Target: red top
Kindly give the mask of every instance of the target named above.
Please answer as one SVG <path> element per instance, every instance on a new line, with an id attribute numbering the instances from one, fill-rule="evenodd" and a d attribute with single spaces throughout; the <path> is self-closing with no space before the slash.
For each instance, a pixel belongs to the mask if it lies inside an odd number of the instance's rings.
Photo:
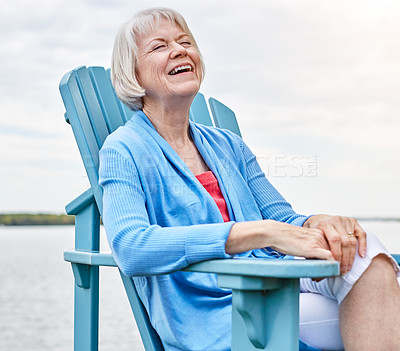
<path id="1" fill-rule="evenodd" d="M 211 170 L 206 172 L 198 175 L 196 177 L 199 181 L 212 197 L 216 203 L 220 211 L 223 218 L 224 222 L 230 221 L 228 209 L 224 198 L 218 183 L 218 181 Z"/>

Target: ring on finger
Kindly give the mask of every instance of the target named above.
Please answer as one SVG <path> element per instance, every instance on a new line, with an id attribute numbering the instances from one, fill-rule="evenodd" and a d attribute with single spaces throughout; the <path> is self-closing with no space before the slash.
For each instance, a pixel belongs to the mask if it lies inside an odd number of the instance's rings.
<path id="1" fill-rule="evenodd" d="M 349 232 L 347 233 L 349 238 L 355 237 L 357 236 L 353 233 L 355 232 Z"/>

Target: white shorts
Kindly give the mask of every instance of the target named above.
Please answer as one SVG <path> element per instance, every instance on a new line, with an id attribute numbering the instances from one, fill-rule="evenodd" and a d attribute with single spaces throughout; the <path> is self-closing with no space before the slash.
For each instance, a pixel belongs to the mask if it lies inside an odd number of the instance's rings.
<path id="1" fill-rule="evenodd" d="M 351 270 L 347 274 L 334 277 L 330 277 L 318 282 L 313 281 L 307 277 L 300 280 L 300 339 L 310 345 L 323 350 L 343 350 L 343 346 L 340 334 L 338 306 L 347 295 L 355 283 L 369 266 L 373 258 L 380 254 L 386 254 L 391 260 L 398 277 L 400 276 L 400 270 L 399 266 L 384 246 L 376 236 L 369 232 L 367 235 L 367 252 L 365 257 L 363 258 L 356 253 L 355 259 Z"/>

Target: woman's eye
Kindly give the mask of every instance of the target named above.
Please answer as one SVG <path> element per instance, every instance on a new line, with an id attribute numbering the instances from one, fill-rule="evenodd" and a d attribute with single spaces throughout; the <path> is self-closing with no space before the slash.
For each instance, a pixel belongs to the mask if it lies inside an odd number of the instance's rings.
<path id="1" fill-rule="evenodd" d="M 152 50 L 152 51 L 156 51 L 161 49 L 166 46 L 163 44 L 162 44 L 155 46 Z"/>

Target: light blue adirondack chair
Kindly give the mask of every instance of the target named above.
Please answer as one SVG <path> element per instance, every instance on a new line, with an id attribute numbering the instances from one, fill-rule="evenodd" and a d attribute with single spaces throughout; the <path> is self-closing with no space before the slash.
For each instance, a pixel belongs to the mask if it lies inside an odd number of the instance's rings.
<path id="1" fill-rule="evenodd" d="M 133 113 L 116 96 L 109 79 L 109 72 L 100 67 L 80 67 L 66 74 L 61 80 L 60 89 L 66 110 L 65 119 L 72 127 L 90 183 L 90 188 L 66 206 L 67 213 L 75 216 L 75 249 L 64 251 L 64 260 L 71 262 L 75 280 L 74 351 L 98 350 L 99 286 L 99 266 L 117 266 L 112 255 L 99 252 L 99 239 L 100 217 L 102 210 L 102 190 L 98 183 L 99 151 L 107 135 L 130 119 Z M 263 350 L 297 351 L 299 347 L 299 313 L 299 278 L 333 276 L 339 274 L 338 263 L 319 260 L 302 260 L 286 261 L 270 259 L 227 259 L 206 261 L 189 266 L 186 270 L 194 272 L 209 272 L 218 274 L 218 282 L 221 287 L 230 288 L 233 292 L 232 333 L 232 351 Z M 196 122 L 228 129 L 240 135 L 239 129 L 234 113 L 223 104 L 214 99 L 209 100 L 211 115 L 203 95 L 199 93 L 192 104 L 190 118 Z M 164 349 L 157 334 L 150 324 L 148 316 L 136 292 L 132 279 L 120 272 L 130 304 L 146 351 L 158 351 Z"/>

